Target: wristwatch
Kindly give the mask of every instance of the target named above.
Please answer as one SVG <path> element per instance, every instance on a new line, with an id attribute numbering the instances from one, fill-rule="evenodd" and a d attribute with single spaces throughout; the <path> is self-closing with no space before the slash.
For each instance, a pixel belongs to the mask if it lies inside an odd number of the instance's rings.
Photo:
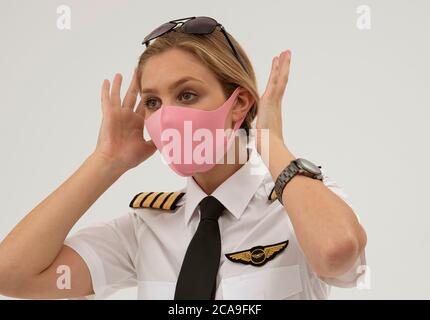
<path id="1" fill-rule="evenodd" d="M 315 179 L 322 181 L 323 179 L 321 168 L 321 166 L 318 166 L 311 162 L 305 159 L 301 158 L 296 159 L 291 161 L 289 165 L 280 173 L 276 180 L 274 189 L 276 194 L 277 199 L 282 203 L 282 194 L 284 189 L 286 185 L 294 176 L 299 175 L 303 175 Z"/>

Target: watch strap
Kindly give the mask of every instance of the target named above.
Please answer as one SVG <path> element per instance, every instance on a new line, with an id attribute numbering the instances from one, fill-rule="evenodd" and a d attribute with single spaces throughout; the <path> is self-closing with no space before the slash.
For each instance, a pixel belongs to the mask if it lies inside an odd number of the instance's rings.
<path id="1" fill-rule="evenodd" d="M 321 171 L 320 174 L 313 174 L 308 171 L 304 170 L 296 161 L 297 159 L 291 161 L 289 165 L 280 173 L 276 180 L 274 188 L 275 193 L 278 200 L 282 203 L 282 194 L 285 187 L 288 182 L 297 174 L 304 175 L 308 177 L 322 181 L 323 176 Z M 321 170 L 321 165 L 317 167 Z"/>
<path id="2" fill-rule="evenodd" d="M 275 185 L 274 189 L 278 200 L 282 203 L 282 193 L 285 186 L 300 170 L 300 168 L 296 165 L 295 160 L 294 160 L 290 162 L 290 163 L 279 175 L 275 183 Z"/>

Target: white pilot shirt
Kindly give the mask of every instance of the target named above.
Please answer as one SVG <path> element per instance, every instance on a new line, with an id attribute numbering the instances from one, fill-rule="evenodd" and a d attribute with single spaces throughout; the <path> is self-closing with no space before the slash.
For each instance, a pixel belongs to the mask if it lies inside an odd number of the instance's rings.
<path id="1" fill-rule="evenodd" d="M 362 265 L 366 264 L 364 251 L 347 273 L 335 278 L 321 278 L 311 268 L 296 238 L 293 226 L 283 205 L 277 200 L 267 200 L 274 185 L 271 175 L 255 148 L 251 148 L 249 160 L 212 193 L 226 208 L 219 220 L 222 247 L 215 299 L 327 299 L 331 285 L 342 287 L 356 287 L 359 276 L 364 276 Z M 137 286 L 138 299 L 173 299 L 177 279 L 185 253 L 200 221 L 198 204 L 206 195 L 192 177 L 186 177 L 186 187 L 178 191 L 186 192 L 177 204 L 177 208 L 173 211 L 148 208 L 132 208 L 125 214 L 105 223 L 100 223 L 81 229 L 65 240 L 65 244 L 73 249 L 83 258 L 89 269 L 95 294 L 81 298 L 88 299 L 103 299 L 119 289 L 132 286 Z M 225 254 L 246 250 L 259 245 L 266 246 L 286 241 L 289 243 L 284 250 L 261 266 L 230 261 Z M 341 187 L 324 173 L 323 167 L 323 183 L 352 207 Z"/>

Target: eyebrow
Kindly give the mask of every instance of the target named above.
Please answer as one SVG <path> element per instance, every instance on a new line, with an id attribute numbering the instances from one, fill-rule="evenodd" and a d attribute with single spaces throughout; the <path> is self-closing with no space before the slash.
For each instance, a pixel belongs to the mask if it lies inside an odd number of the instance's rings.
<path id="1" fill-rule="evenodd" d="M 190 81 L 197 81 L 203 83 L 205 83 L 204 82 L 196 78 L 189 76 L 185 77 L 184 77 L 176 81 L 169 86 L 169 90 L 173 89 L 173 88 L 178 86 L 182 84 L 183 83 Z M 158 91 L 156 89 L 148 88 L 144 88 L 141 90 L 141 94 L 146 93 L 154 93 Z"/>

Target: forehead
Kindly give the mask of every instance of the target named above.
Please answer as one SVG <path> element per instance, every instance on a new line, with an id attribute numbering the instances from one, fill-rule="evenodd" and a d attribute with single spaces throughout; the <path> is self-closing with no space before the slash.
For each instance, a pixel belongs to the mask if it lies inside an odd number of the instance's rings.
<path id="1" fill-rule="evenodd" d="M 151 57 L 143 65 L 142 71 L 141 86 L 143 88 L 161 88 L 170 84 L 184 77 L 194 77 L 209 85 L 213 85 L 217 80 L 215 74 L 195 57 L 190 53 L 177 49 L 171 49 Z"/>

